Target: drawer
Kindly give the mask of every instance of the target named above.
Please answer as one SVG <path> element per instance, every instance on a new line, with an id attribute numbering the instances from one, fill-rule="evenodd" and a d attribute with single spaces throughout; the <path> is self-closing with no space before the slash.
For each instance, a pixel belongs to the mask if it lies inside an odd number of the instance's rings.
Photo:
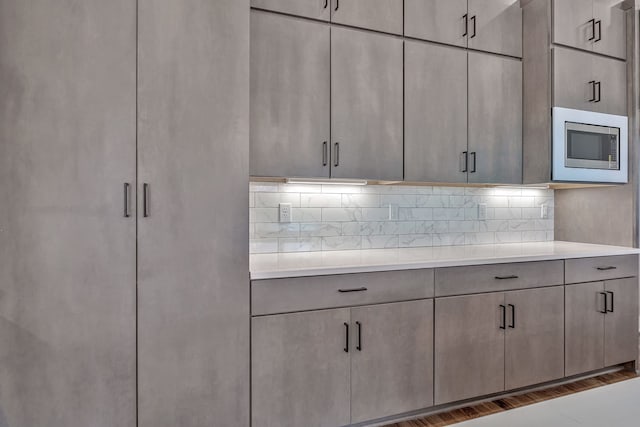
<path id="1" fill-rule="evenodd" d="M 458 267 L 440 268 L 435 271 L 435 293 L 437 297 L 522 289 L 558 285 L 562 285 L 564 281 L 564 261 L 560 260 L 535 262 L 513 263 Z"/>
<path id="2" fill-rule="evenodd" d="M 577 283 L 599 281 L 620 278 L 638 276 L 638 255 L 622 255 L 620 256 L 613 256 L 589 258 L 570 259 L 566 260 L 566 283 Z"/>
<path id="3" fill-rule="evenodd" d="M 252 281 L 251 304 L 252 315 L 261 315 L 363 305 L 429 298 L 434 297 L 434 269 L 423 269 L 383 272 L 350 274 Z"/>

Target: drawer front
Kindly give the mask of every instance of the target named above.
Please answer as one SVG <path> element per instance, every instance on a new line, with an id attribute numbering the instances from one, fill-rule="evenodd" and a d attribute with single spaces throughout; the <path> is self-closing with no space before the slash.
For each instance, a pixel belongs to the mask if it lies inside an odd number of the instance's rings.
<path id="1" fill-rule="evenodd" d="M 638 276 L 638 255 L 623 255 L 621 256 L 615 256 L 588 258 L 572 259 L 566 260 L 566 283 L 576 283 L 600 281 L 619 278 Z"/>
<path id="2" fill-rule="evenodd" d="M 252 290 L 251 304 L 252 315 L 262 315 L 342 307 L 402 301 L 434 297 L 434 269 L 396 271 L 308 277 L 251 281 Z"/>
<path id="3" fill-rule="evenodd" d="M 435 279 L 435 289 L 436 297 L 471 294 L 488 292 L 513 290 L 558 285 L 562 285 L 564 281 L 564 260 L 551 261 L 498 264 L 475 266 L 441 268 L 436 270 Z"/>

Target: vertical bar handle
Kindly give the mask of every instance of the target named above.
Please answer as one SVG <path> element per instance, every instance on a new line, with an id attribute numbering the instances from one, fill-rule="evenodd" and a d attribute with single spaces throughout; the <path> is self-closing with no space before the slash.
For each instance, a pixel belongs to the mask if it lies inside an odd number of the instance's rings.
<path id="1" fill-rule="evenodd" d="M 336 142 L 334 145 L 334 153 L 335 157 L 334 162 L 334 166 L 337 167 L 339 166 L 339 159 L 340 147 L 339 142 Z"/>
<path id="2" fill-rule="evenodd" d="M 589 102 L 595 102 L 596 100 L 596 82 L 597 81 L 593 80 L 588 83 L 592 86 L 592 96 L 589 100 Z"/>
<path id="3" fill-rule="evenodd" d="M 610 291 L 605 292 L 611 297 L 611 307 L 610 311 L 608 308 L 608 304 L 605 304 L 605 308 L 606 312 L 613 313 L 614 311 L 614 292 Z"/>
<path id="4" fill-rule="evenodd" d="M 344 352 L 348 353 L 349 351 L 349 324 L 346 322 L 344 322 L 345 330 L 345 343 Z"/>
<path id="5" fill-rule="evenodd" d="M 598 42 L 602 40 L 602 22 L 603 21 L 599 20 L 595 22 L 598 28 L 598 35 L 594 42 Z"/>
<path id="6" fill-rule="evenodd" d="M 329 0 L 325 0 L 323 9 L 327 9 Z"/>
<path id="7" fill-rule="evenodd" d="M 124 183 L 124 217 L 128 219 L 131 215 L 130 207 L 131 199 L 131 184 L 129 183 Z"/>
<path id="8" fill-rule="evenodd" d="M 605 314 L 608 312 L 607 309 L 607 304 L 608 300 L 607 293 L 605 292 L 600 292 L 599 294 L 604 297 L 604 306 L 603 310 L 600 310 L 600 313 Z"/>
<path id="9" fill-rule="evenodd" d="M 468 151 L 465 151 L 461 153 L 460 158 L 460 172 L 468 172 Z"/>
<path id="10" fill-rule="evenodd" d="M 595 100 L 596 104 L 597 103 L 601 101 L 601 83 L 602 82 L 599 81 L 595 82 L 594 87 L 598 86 L 597 87 L 597 97 Z"/>
<path id="11" fill-rule="evenodd" d="M 144 183 L 143 186 L 143 217 L 147 218 L 148 217 L 150 216 L 150 186 L 148 183 Z"/>
<path id="12" fill-rule="evenodd" d="M 511 310 L 511 321 L 509 325 L 509 328 L 515 329 L 515 305 L 511 304 L 508 304 L 508 305 Z"/>
<path id="13" fill-rule="evenodd" d="M 323 143 L 323 166 L 326 167 L 328 163 L 328 143 L 329 142 L 325 141 Z"/>
<path id="14" fill-rule="evenodd" d="M 506 329 L 506 306 L 501 304 L 500 306 L 501 314 L 501 320 L 500 329 Z"/>
<path id="15" fill-rule="evenodd" d="M 595 34 L 596 30 L 595 25 L 595 19 L 592 19 L 588 21 L 588 24 L 591 24 L 592 32 L 592 34 L 590 38 L 588 38 L 588 41 L 592 41 L 595 40 L 596 36 Z"/>
<path id="16" fill-rule="evenodd" d="M 472 32 L 472 36 L 471 34 L 470 38 L 475 38 L 476 36 L 476 16 L 474 15 L 475 16 L 471 17 L 473 31 Z"/>
<path id="17" fill-rule="evenodd" d="M 476 152 L 471 152 L 470 155 L 472 158 L 472 167 L 470 171 L 470 173 L 476 173 L 476 170 L 477 156 Z"/>
<path id="18" fill-rule="evenodd" d="M 338 11 L 339 7 L 339 1 L 341 0 L 336 0 L 336 5 L 334 11 Z"/>
<path id="19" fill-rule="evenodd" d="M 468 35 L 468 22 L 469 24 L 468 14 L 464 14 L 463 16 L 464 24 L 464 32 L 462 36 L 465 37 Z"/>
<path id="20" fill-rule="evenodd" d="M 357 345 L 356 349 L 359 351 L 362 351 L 362 325 L 358 320 L 356 323 L 358 331 L 358 338 Z"/>

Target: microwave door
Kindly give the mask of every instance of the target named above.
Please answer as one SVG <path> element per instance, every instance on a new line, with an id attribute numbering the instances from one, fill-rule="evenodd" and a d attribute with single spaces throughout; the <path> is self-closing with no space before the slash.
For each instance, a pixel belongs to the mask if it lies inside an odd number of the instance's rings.
<path id="1" fill-rule="evenodd" d="M 565 167 L 571 168 L 613 170 L 619 170 L 618 154 L 620 141 L 619 134 L 619 129 L 610 127 L 587 125 L 576 123 L 567 122 L 565 139 L 566 143 L 566 148 Z"/>

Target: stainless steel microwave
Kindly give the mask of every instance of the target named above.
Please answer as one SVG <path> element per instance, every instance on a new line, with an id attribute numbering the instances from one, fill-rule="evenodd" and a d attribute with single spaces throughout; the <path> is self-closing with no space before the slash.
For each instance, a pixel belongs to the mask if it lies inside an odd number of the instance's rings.
<path id="1" fill-rule="evenodd" d="M 555 107 L 553 111 L 553 123 L 552 178 L 556 181 L 610 183 L 628 183 L 628 117 Z"/>

